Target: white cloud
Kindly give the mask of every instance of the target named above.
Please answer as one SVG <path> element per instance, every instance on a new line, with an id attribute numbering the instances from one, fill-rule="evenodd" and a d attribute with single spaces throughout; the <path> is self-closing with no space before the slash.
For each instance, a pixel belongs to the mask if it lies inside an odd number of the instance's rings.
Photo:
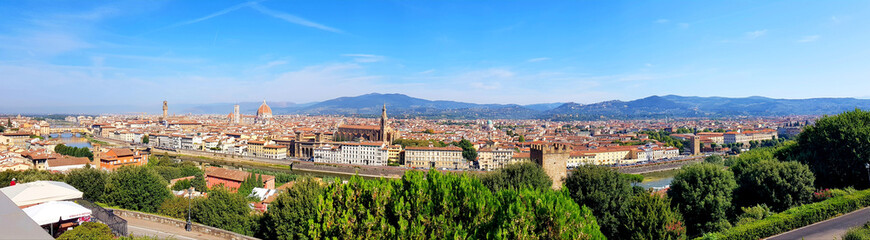
<path id="1" fill-rule="evenodd" d="M 684 28 L 685 29 L 690 27 L 690 24 L 688 23 L 680 23 L 677 25 L 681 28 Z"/>
<path id="2" fill-rule="evenodd" d="M 378 62 L 382 61 L 386 59 L 386 57 L 378 55 L 368 54 L 344 54 L 341 56 L 347 57 L 351 57 L 353 58 L 355 62 L 362 63 L 369 63 Z"/>
<path id="3" fill-rule="evenodd" d="M 539 57 L 541 58 L 536 58 L 528 59 L 527 62 L 537 62 L 550 60 L 550 58 L 546 57 Z"/>
<path id="4" fill-rule="evenodd" d="M 659 19 L 654 22 L 656 23 L 662 24 L 670 22 L 670 20 L 666 19 Z"/>
<path id="5" fill-rule="evenodd" d="M 424 75 L 435 73 L 434 72 L 437 70 L 431 69 L 427 70 L 417 73 L 419 74 Z"/>
<path id="6" fill-rule="evenodd" d="M 745 34 L 747 38 L 752 39 L 753 39 L 766 35 L 767 31 L 767 29 L 763 29 L 765 30 L 758 30 L 750 32 L 746 32 Z"/>
<path id="7" fill-rule="evenodd" d="M 812 35 L 808 36 L 805 36 L 797 40 L 797 42 L 802 43 L 806 43 L 813 42 L 817 41 L 820 37 L 819 35 Z"/>
<path id="8" fill-rule="evenodd" d="M 195 23 L 203 21 L 229 13 L 247 7 L 249 7 L 263 14 L 289 22 L 295 24 L 319 29 L 337 33 L 343 33 L 343 31 L 293 15 L 267 8 L 254 1 L 244 2 L 202 17 L 191 20 L 181 22 L 152 31 L 153 32 Z"/>
<path id="9" fill-rule="evenodd" d="M 257 3 L 252 3 L 250 7 L 260 12 L 270 16 L 284 20 L 288 22 L 300 25 L 319 29 L 332 32 L 339 33 L 343 33 L 343 31 L 341 30 L 310 21 L 297 16 L 285 13 L 272 10 L 265 7 Z"/>

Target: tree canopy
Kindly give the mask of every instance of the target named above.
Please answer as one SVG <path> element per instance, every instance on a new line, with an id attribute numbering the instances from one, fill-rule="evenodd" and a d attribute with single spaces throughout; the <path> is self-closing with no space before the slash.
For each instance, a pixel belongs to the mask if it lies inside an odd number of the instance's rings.
<path id="1" fill-rule="evenodd" d="M 674 177 L 668 195 L 673 200 L 672 204 L 683 214 L 687 227 L 687 233 L 691 236 L 697 236 L 704 233 L 719 231 L 729 227 L 728 216 L 732 208 L 732 194 L 737 185 L 732 172 L 723 168 L 722 166 L 708 163 L 700 163 L 684 166 Z"/>
<path id="2" fill-rule="evenodd" d="M 553 182 L 540 166 L 531 162 L 520 163 L 510 164 L 496 171 L 490 173 L 484 174 L 481 178 L 482 183 L 494 192 L 504 189 L 511 189 L 518 190 L 524 188 L 538 189 L 538 190 L 551 188 Z"/>
<path id="3" fill-rule="evenodd" d="M 101 201 L 105 190 L 107 181 L 109 177 L 108 173 L 95 168 L 84 168 L 80 169 L 76 169 L 70 170 L 67 174 L 65 182 L 83 192 L 83 197 L 92 201 Z"/>
<path id="4" fill-rule="evenodd" d="M 106 203 L 128 209 L 149 212 L 155 212 L 160 204 L 172 195 L 167 187 L 167 183 L 155 170 L 145 167 L 129 166 L 125 166 L 118 169 L 109 177 L 103 199 Z"/>
<path id="5" fill-rule="evenodd" d="M 822 117 L 813 125 L 806 126 L 802 133 L 798 134 L 796 144 L 786 145 L 785 149 L 778 153 L 781 159 L 795 160 L 807 164 L 817 177 L 816 185 L 821 188 L 839 188 L 851 186 L 863 188 L 870 187 L 870 181 L 868 181 L 868 171 L 864 165 L 870 162 L 870 140 L 870 112 L 857 109 L 856 110 L 835 115 Z"/>
<path id="6" fill-rule="evenodd" d="M 620 214 L 625 211 L 626 203 L 633 195 L 633 190 L 628 179 L 609 167 L 588 165 L 584 165 L 577 168 L 574 172 L 569 175 L 565 181 L 565 187 L 571 196 L 577 204 L 586 206 L 590 208 L 598 221 L 604 235 L 611 239 L 615 239 L 619 237 Z"/>
<path id="7" fill-rule="evenodd" d="M 473 145 L 470 141 L 466 139 L 462 139 L 461 141 L 452 143 L 450 144 L 455 145 L 461 148 L 462 148 L 462 154 L 463 158 L 469 161 L 476 161 L 477 159 L 477 152 Z"/>
<path id="8" fill-rule="evenodd" d="M 655 240 L 660 239 L 685 239 L 686 229 L 681 216 L 677 211 L 672 208 L 670 201 L 667 197 L 648 193 L 642 193 L 631 198 L 621 216 L 623 216 L 619 223 L 619 236 L 613 239 Z"/>
<path id="9" fill-rule="evenodd" d="M 565 192 L 530 190 L 501 190 L 493 193 L 476 178 L 463 174 L 445 174 L 432 170 L 427 173 L 414 171 L 407 172 L 400 180 L 380 179 L 367 181 L 354 176 L 346 183 L 333 183 L 322 188 L 310 185 L 276 203 L 264 219 L 265 238 L 289 239 L 304 235 L 301 239 L 474 239 L 604 239 L 590 210 L 574 203 Z M 286 227 L 275 225 L 275 222 L 290 220 L 307 224 L 296 224 Z M 306 197 L 315 201 L 305 201 Z M 294 196 L 303 198 L 293 200 Z"/>

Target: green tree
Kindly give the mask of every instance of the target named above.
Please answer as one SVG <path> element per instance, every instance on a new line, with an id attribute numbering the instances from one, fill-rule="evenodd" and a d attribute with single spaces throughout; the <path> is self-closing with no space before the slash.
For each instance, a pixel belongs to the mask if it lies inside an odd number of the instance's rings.
<path id="1" fill-rule="evenodd" d="M 156 172 L 152 169 L 145 167 L 125 166 L 118 169 L 110 175 L 103 198 L 106 203 L 128 209 L 147 212 L 155 212 L 160 204 L 172 196 L 167 186 L 167 182 Z"/>
<path id="2" fill-rule="evenodd" d="M 718 155 L 712 155 L 707 157 L 704 160 L 704 162 L 709 163 L 720 165 L 724 165 L 724 161 L 722 157 Z"/>
<path id="3" fill-rule="evenodd" d="M 82 168 L 80 169 L 76 169 L 70 170 L 67 174 L 65 182 L 83 192 L 83 197 L 92 201 L 101 201 L 106 188 L 107 181 L 109 177 L 109 174 L 101 170 L 94 168 Z"/>
<path id="4" fill-rule="evenodd" d="M 466 139 L 462 139 L 461 141 L 452 143 L 452 144 L 461 148 L 462 148 L 462 154 L 463 158 L 469 161 L 476 161 L 477 159 L 477 154 L 476 150 L 473 145 L 470 141 Z"/>
<path id="5" fill-rule="evenodd" d="M 815 176 L 804 163 L 792 162 L 781 162 L 774 160 L 767 160 L 749 164 L 737 164 L 732 168 L 738 187 L 735 192 L 734 199 L 736 206 L 745 207 L 761 204 L 768 206 L 775 212 L 783 211 L 792 207 L 808 203 L 812 201 L 811 197 L 814 190 L 813 184 L 815 180 Z"/>
<path id="6" fill-rule="evenodd" d="M 309 219 L 314 219 L 317 213 L 317 209 L 319 198 L 324 191 L 320 183 L 310 178 L 306 178 L 297 182 L 285 193 L 278 195 L 277 199 L 270 205 L 269 209 L 264 216 L 262 227 L 263 239 L 279 239 L 283 240 L 296 239 L 310 239 L 308 233 L 310 229 L 308 223 Z"/>
<path id="7" fill-rule="evenodd" d="M 148 144 L 150 141 L 148 135 L 144 135 L 142 138 L 142 140 L 141 140 L 143 144 Z"/>
<path id="8" fill-rule="evenodd" d="M 660 239 L 685 239 L 686 229 L 682 220 L 682 216 L 675 210 L 671 206 L 670 200 L 665 197 L 648 193 L 642 193 L 630 199 L 626 204 L 627 206 L 621 215 L 624 216 L 619 223 L 619 236 L 613 239 L 655 240 Z"/>
<path id="9" fill-rule="evenodd" d="M 227 189 L 218 187 L 211 190 L 208 194 L 208 198 L 198 202 L 193 206 L 192 213 L 192 219 L 197 222 L 207 225 L 247 235 L 253 235 L 256 226 L 251 215 L 251 211 L 245 198 L 241 195 L 230 193 Z"/>
<path id="10" fill-rule="evenodd" d="M 719 231 L 731 226 L 727 219 L 728 214 L 731 210 L 732 195 L 736 185 L 733 174 L 719 165 L 704 163 L 686 165 L 675 175 L 668 193 L 677 209 L 682 213 L 688 228 L 687 233 L 691 236 L 698 236 L 705 233 Z"/>
<path id="11" fill-rule="evenodd" d="M 175 182 L 172 187 L 172 190 L 177 191 L 189 189 L 191 186 L 191 181 L 187 179 L 183 179 Z"/>
<path id="12" fill-rule="evenodd" d="M 163 215 L 179 219 L 187 219 L 188 213 L 189 203 L 191 207 L 196 205 L 204 199 L 199 197 L 195 198 L 179 197 L 174 196 L 169 198 L 162 202 L 158 208 L 157 213 Z"/>
<path id="13" fill-rule="evenodd" d="M 109 240 L 114 239 L 114 235 L 112 233 L 110 228 L 106 225 L 101 223 L 93 222 L 85 222 L 71 230 L 67 231 L 60 235 L 57 239 L 60 240 L 76 240 L 80 239 L 99 240 Z"/>
<path id="14" fill-rule="evenodd" d="M 529 162 L 522 163 L 510 164 L 499 170 L 485 174 L 481 178 L 481 182 L 492 191 L 495 192 L 502 189 L 512 189 L 517 190 L 527 188 L 542 190 L 550 188 L 552 185 L 552 181 L 549 177 L 539 165 Z"/>
<path id="15" fill-rule="evenodd" d="M 201 191 L 204 192 L 208 190 L 207 188 L 207 184 L 205 180 L 204 175 L 200 174 L 201 175 L 195 175 L 195 176 L 191 182 L 191 186 L 197 191 Z"/>
<path id="16" fill-rule="evenodd" d="M 735 224 L 737 226 L 747 224 L 759 220 L 763 219 L 770 216 L 774 214 L 766 205 L 760 204 L 762 205 L 758 205 L 751 207 L 740 207 L 743 213 L 737 217 Z"/>
<path id="17" fill-rule="evenodd" d="M 518 141 L 521 142 L 525 142 L 525 137 L 522 135 L 520 135 Z"/>
<path id="18" fill-rule="evenodd" d="M 793 160 L 807 164 L 816 176 L 816 186 L 822 188 L 840 188 L 851 186 L 862 188 L 870 187 L 868 180 L 868 171 L 864 168 L 865 164 L 870 163 L 870 112 L 857 109 L 856 110 L 839 114 L 834 116 L 821 117 L 814 125 L 806 126 L 803 132 L 798 135 L 795 144 L 787 144 L 778 154 L 781 159 Z"/>
<path id="19" fill-rule="evenodd" d="M 633 196 L 633 190 L 628 179 L 609 167 L 587 165 L 583 165 L 570 174 L 565 181 L 565 187 L 577 204 L 589 207 L 595 216 L 605 236 L 612 239 L 617 239 L 620 235 L 619 229 L 621 213 L 624 212 L 625 203 Z"/>

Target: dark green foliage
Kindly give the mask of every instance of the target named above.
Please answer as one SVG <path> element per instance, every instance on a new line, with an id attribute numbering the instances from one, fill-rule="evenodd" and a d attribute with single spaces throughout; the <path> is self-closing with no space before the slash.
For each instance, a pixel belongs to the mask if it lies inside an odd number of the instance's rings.
<path id="1" fill-rule="evenodd" d="M 309 228 L 308 219 L 314 219 L 317 213 L 318 199 L 324 191 L 320 183 L 309 178 L 305 178 L 297 182 L 285 194 L 280 194 L 263 217 L 262 226 L 262 239 L 279 239 L 283 240 L 292 239 L 309 239 Z"/>
<path id="2" fill-rule="evenodd" d="M 249 176 L 241 183 L 239 188 L 237 189 L 237 193 L 241 194 L 243 196 L 247 196 L 251 194 L 254 187 L 255 188 L 262 188 L 264 185 L 262 179 L 259 174 L 249 174 Z"/>
<path id="3" fill-rule="evenodd" d="M 644 176 L 640 174 L 622 174 L 623 177 L 629 180 L 630 183 L 639 183 L 643 182 L 644 178 Z"/>
<path id="4" fill-rule="evenodd" d="M 203 192 L 208 190 L 207 188 L 207 184 L 205 180 L 204 175 L 196 175 L 191 182 L 191 186 L 197 191 L 203 191 Z"/>
<path id="5" fill-rule="evenodd" d="M 60 144 L 55 146 L 54 151 L 59 154 L 76 157 L 87 157 L 91 160 L 93 160 L 93 154 L 88 148 L 84 147 L 78 148 L 80 147 L 69 147 L 63 144 Z"/>
<path id="6" fill-rule="evenodd" d="M 850 186 L 861 188 L 870 187 L 868 180 L 868 171 L 864 165 L 870 162 L 870 125 L 870 112 L 857 110 L 852 111 L 833 116 L 827 116 L 820 119 L 813 125 L 805 127 L 804 131 L 797 136 L 796 145 L 789 145 L 778 154 L 786 159 L 798 161 L 807 164 L 816 175 L 816 186 L 823 188 L 840 188 Z"/>
<path id="7" fill-rule="evenodd" d="M 208 198 L 198 202 L 193 206 L 192 213 L 192 219 L 196 222 L 215 227 L 247 235 L 253 235 L 257 227 L 251 214 L 251 210 L 248 206 L 248 203 L 244 197 L 237 194 L 230 193 L 227 189 L 221 188 L 214 188 L 208 194 Z"/>
<path id="8" fill-rule="evenodd" d="M 540 166 L 534 163 L 528 162 L 523 163 L 510 164 L 499 170 L 486 174 L 481 177 L 481 182 L 492 191 L 495 192 L 504 189 L 512 189 L 517 190 L 525 188 L 538 189 L 542 190 L 550 188 L 552 185 L 552 180 L 546 174 Z"/>
<path id="9" fill-rule="evenodd" d="M 869 222 L 864 224 L 864 225 L 860 227 L 856 227 L 848 230 L 842 239 L 845 240 L 870 240 L 870 222 Z"/>
<path id="10" fill-rule="evenodd" d="M 148 144 L 150 141 L 148 135 L 144 135 L 142 138 L 142 143 L 144 144 Z"/>
<path id="11" fill-rule="evenodd" d="M 774 160 L 767 160 L 751 164 L 738 164 L 732 168 L 738 187 L 735 192 L 734 199 L 736 206 L 745 207 L 761 204 L 767 205 L 774 211 L 779 212 L 795 206 L 811 202 L 814 190 L 813 185 L 815 177 L 806 165 L 796 162 L 781 162 Z"/>
<path id="12" fill-rule="evenodd" d="M 321 189 L 316 183 L 300 183 L 298 192 L 291 191 L 286 197 L 282 196 L 269 210 L 264 220 L 264 238 L 273 239 L 497 239 L 604 239 L 590 211 L 574 203 L 565 192 L 522 190 L 504 190 L 493 193 L 476 178 L 465 175 L 445 174 L 436 171 L 424 172 L 409 171 L 399 180 L 366 180 L 356 177 L 352 178 L 346 183 L 332 183 Z M 287 226 L 283 225 L 288 221 L 297 223 Z"/>
<path id="13" fill-rule="evenodd" d="M 683 141 L 676 138 L 670 137 L 670 133 L 663 131 L 642 131 L 638 133 L 641 134 L 646 134 L 650 137 L 648 138 L 654 139 L 665 144 L 665 145 L 674 147 L 680 149 L 681 152 L 682 150 L 684 145 Z"/>
<path id="14" fill-rule="evenodd" d="M 736 226 L 743 225 L 759 220 L 763 219 L 770 216 L 774 214 L 770 209 L 770 208 L 765 205 L 761 204 L 762 205 L 757 205 L 753 207 L 740 207 L 743 213 L 737 217 L 737 221 L 735 223 Z"/>
<path id="15" fill-rule="evenodd" d="M 730 226 L 727 217 L 732 208 L 732 195 L 736 185 L 733 174 L 719 165 L 704 163 L 686 165 L 675 175 L 668 193 L 677 209 L 683 214 L 687 228 L 687 233 L 691 236 L 697 236 L 709 232 L 720 231 Z"/>
<path id="16" fill-rule="evenodd" d="M 106 225 L 101 223 L 93 222 L 85 222 L 80 225 L 76 227 L 71 230 L 67 231 L 60 235 L 57 239 L 60 240 L 76 240 L 80 239 L 99 240 L 110 240 L 114 238 L 110 228 Z"/>
<path id="17" fill-rule="evenodd" d="M 102 199 L 109 176 L 108 172 L 93 168 L 84 168 L 80 169 L 73 169 L 68 172 L 65 182 L 83 192 L 83 198 L 93 201 L 101 201 Z"/>
<path id="18" fill-rule="evenodd" d="M 191 186 L 191 181 L 187 179 L 183 179 L 175 182 L 175 184 L 173 184 L 171 189 L 175 191 L 185 190 L 190 188 Z"/>
<path id="19" fill-rule="evenodd" d="M 276 187 L 288 182 L 295 181 L 299 175 L 283 172 L 273 171 L 269 171 L 257 169 L 252 169 L 247 171 L 257 174 L 261 174 L 270 175 L 275 177 L 275 183 Z"/>
<path id="20" fill-rule="evenodd" d="M 753 239 L 761 239 L 802 227 L 860 209 L 865 207 L 870 206 L 870 190 L 862 190 L 846 196 L 836 197 L 820 202 L 802 205 L 770 216 L 766 218 L 742 225 L 736 226 L 721 232 L 707 235 L 702 239 L 732 240 Z"/>
<path id="21" fill-rule="evenodd" d="M 167 181 L 178 178 L 203 175 L 203 171 L 194 163 L 190 162 L 181 162 L 177 163 L 165 156 L 155 157 L 157 156 L 152 156 L 149 160 L 147 166 L 154 169 L 162 177 Z"/>
<path id="22" fill-rule="evenodd" d="M 460 140 L 462 141 L 450 143 L 461 148 L 462 148 L 462 154 L 463 158 L 469 161 L 476 161 L 477 159 L 477 152 L 472 143 L 466 139 L 465 139 Z"/>
<path id="23" fill-rule="evenodd" d="M 665 196 L 653 195 L 647 192 L 635 196 L 628 202 L 624 212 L 620 215 L 624 216 L 619 223 L 619 235 L 612 239 L 656 240 L 659 239 L 685 239 L 686 230 L 681 216 L 676 210 L 672 209 L 670 202 Z"/>
<path id="24" fill-rule="evenodd" d="M 180 219 L 187 219 L 189 206 L 196 206 L 200 202 L 204 200 L 203 198 L 194 198 L 178 197 L 174 196 L 167 199 L 162 203 L 160 205 L 157 212 L 158 214 L 175 218 Z"/>
<path id="25" fill-rule="evenodd" d="M 619 227 L 620 223 L 619 218 L 619 214 L 625 211 L 626 203 L 633 195 L 633 191 L 628 178 L 622 176 L 621 174 L 610 168 L 602 166 L 597 166 L 585 165 L 577 168 L 574 172 L 569 175 L 565 181 L 565 188 L 577 204 L 589 207 L 595 216 L 605 236 L 612 239 L 620 237 Z"/>
<path id="26" fill-rule="evenodd" d="M 713 155 L 706 157 L 703 162 L 715 164 L 722 165 L 724 164 L 724 158 L 723 160 L 722 156 L 716 155 Z"/>
<path id="27" fill-rule="evenodd" d="M 0 187 L 4 187 L 8 186 L 13 178 L 16 178 L 18 183 L 22 183 L 45 180 L 46 181 L 65 181 L 65 175 L 60 173 L 54 173 L 47 171 L 43 171 L 32 169 L 24 171 L 15 171 L 9 170 L 0 172 Z"/>
<path id="28" fill-rule="evenodd" d="M 158 174 L 153 169 L 146 167 L 125 166 L 118 169 L 110 175 L 103 198 L 104 201 L 108 204 L 128 209 L 147 212 L 155 212 L 160 204 L 172 195 L 167 187 L 167 182 Z"/>

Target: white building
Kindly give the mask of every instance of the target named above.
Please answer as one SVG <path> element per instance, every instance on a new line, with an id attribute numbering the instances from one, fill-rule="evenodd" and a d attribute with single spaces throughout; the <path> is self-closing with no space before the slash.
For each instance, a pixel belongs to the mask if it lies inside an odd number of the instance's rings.
<path id="1" fill-rule="evenodd" d="M 328 144 L 313 150 L 313 157 L 315 162 L 348 164 L 378 166 L 385 166 L 388 162 L 389 155 L 387 147 L 384 143 L 378 142 L 361 142 L 357 143 L 343 143 L 339 146 L 334 146 Z"/>

